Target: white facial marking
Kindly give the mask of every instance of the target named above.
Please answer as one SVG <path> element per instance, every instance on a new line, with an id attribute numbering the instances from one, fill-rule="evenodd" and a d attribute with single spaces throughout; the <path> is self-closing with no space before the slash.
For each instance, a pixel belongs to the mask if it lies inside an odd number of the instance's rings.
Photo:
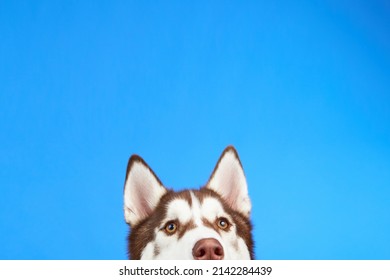
<path id="1" fill-rule="evenodd" d="M 185 224 L 189 222 L 191 219 L 191 209 L 189 204 L 186 200 L 182 199 L 176 199 L 169 203 L 166 217 L 166 221 L 178 219 L 181 224 Z"/>
<path id="2" fill-rule="evenodd" d="M 156 242 L 149 242 L 145 247 L 141 254 L 141 259 L 146 260 L 150 260 L 155 258 L 154 253 L 154 249 L 155 245 L 153 244 Z"/>
<path id="3" fill-rule="evenodd" d="M 203 202 L 201 206 L 202 216 L 206 218 L 208 221 L 212 222 L 217 218 L 222 217 L 226 217 L 227 215 L 223 209 L 222 205 L 221 204 L 217 199 L 210 197 L 203 199 Z"/>

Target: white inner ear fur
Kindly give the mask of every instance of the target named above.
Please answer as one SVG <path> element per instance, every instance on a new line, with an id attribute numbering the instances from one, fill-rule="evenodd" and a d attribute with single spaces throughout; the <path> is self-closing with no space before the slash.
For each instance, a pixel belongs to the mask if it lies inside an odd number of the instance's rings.
<path id="1" fill-rule="evenodd" d="M 134 161 L 127 176 L 127 179 L 125 183 L 124 198 L 124 214 L 126 222 L 132 226 L 133 226 L 143 219 L 150 215 L 157 205 L 161 197 L 168 191 L 161 185 L 159 181 L 146 165 L 140 161 Z"/>
<path id="2" fill-rule="evenodd" d="M 216 192 L 221 195 L 230 207 L 248 217 L 249 217 L 251 209 L 251 203 L 248 194 L 247 184 L 244 172 L 233 148 L 228 149 L 223 155 L 206 187 Z"/>

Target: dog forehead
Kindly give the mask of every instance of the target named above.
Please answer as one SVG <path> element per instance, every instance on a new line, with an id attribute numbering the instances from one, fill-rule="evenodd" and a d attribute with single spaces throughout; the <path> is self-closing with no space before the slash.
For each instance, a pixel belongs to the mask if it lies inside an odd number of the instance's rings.
<path id="1" fill-rule="evenodd" d="M 205 198 L 204 198 L 201 204 L 201 213 L 203 217 L 210 219 L 210 220 L 223 215 L 226 214 L 222 205 L 220 201 L 217 199 L 213 197 L 207 197 Z"/>
<path id="2" fill-rule="evenodd" d="M 174 219 L 178 219 L 180 222 L 185 223 L 198 218 L 206 218 L 211 221 L 217 217 L 226 215 L 223 205 L 218 198 L 208 194 L 204 195 L 203 193 L 195 191 L 190 191 L 177 194 L 171 197 L 166 204 L 166 220 Z"/>
<path id="3" fill-rule="evenodd" d="M 176 198 L 174 199 L 173 199 L 168 203 L 166 207 L 167 207 L 166 217 L 168 220 L 171 219 L 178 219 L 180 222 L 185 223 L 189 221 L 190 221 L 192 215 L 191 206 L 189 201 L 183 198 Z"/>
<path id="4" fill-rule="evenodd" d="M 227 216 L 227 214 L 221 201 L 219 197 L 216 196 L 211 193 L 204 193 L 201 191 L 195 193 L 195 198 L 198 203 L 195 203 L 198 205 L 199 209 L 199 214 L 201 218 L 205 218 L 210 221 L 214 220 L 216 217 Z"/>

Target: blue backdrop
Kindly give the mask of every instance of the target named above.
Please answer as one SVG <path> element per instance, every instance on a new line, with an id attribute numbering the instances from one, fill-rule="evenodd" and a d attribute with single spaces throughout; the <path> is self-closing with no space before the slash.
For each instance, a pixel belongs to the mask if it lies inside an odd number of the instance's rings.
<path id="1" fill-rule="evenodd" d="M 206 182 L 222 150 L 230 143 L 237 148 L 246 173 L 253 204 L 252 216 L 257 259 L 390 259 L 390 6 L 388 1 L 111 1 L 1 1 L 0 9 L 0 259 L 125 259 L 127 227 L 123 219 L 122 192 L 128 157 L 134 153 L 141 155 L 167 186 L 176 189 L 201 186 Z"/>

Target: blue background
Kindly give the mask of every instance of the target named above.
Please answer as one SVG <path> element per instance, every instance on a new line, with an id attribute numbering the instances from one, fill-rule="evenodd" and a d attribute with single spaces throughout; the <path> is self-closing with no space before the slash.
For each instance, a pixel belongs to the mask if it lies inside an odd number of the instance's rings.
<path id="1" fill-rule="evenodd" d="M 202 186 L 206 182 L 222 150 L 230 143 L 237 148 L 246 173 L 253 205 L 252 215 L 257 259 L 390 259 L 390 6 L 388 1 L 301 1 L 0 1 L 0 259 L 125 259 L 127 227 L 123 218 L 122 194 L 127 160 L 132 153 L 140 154 L 154 170 L 166 186 L 177 189 Z"/>

